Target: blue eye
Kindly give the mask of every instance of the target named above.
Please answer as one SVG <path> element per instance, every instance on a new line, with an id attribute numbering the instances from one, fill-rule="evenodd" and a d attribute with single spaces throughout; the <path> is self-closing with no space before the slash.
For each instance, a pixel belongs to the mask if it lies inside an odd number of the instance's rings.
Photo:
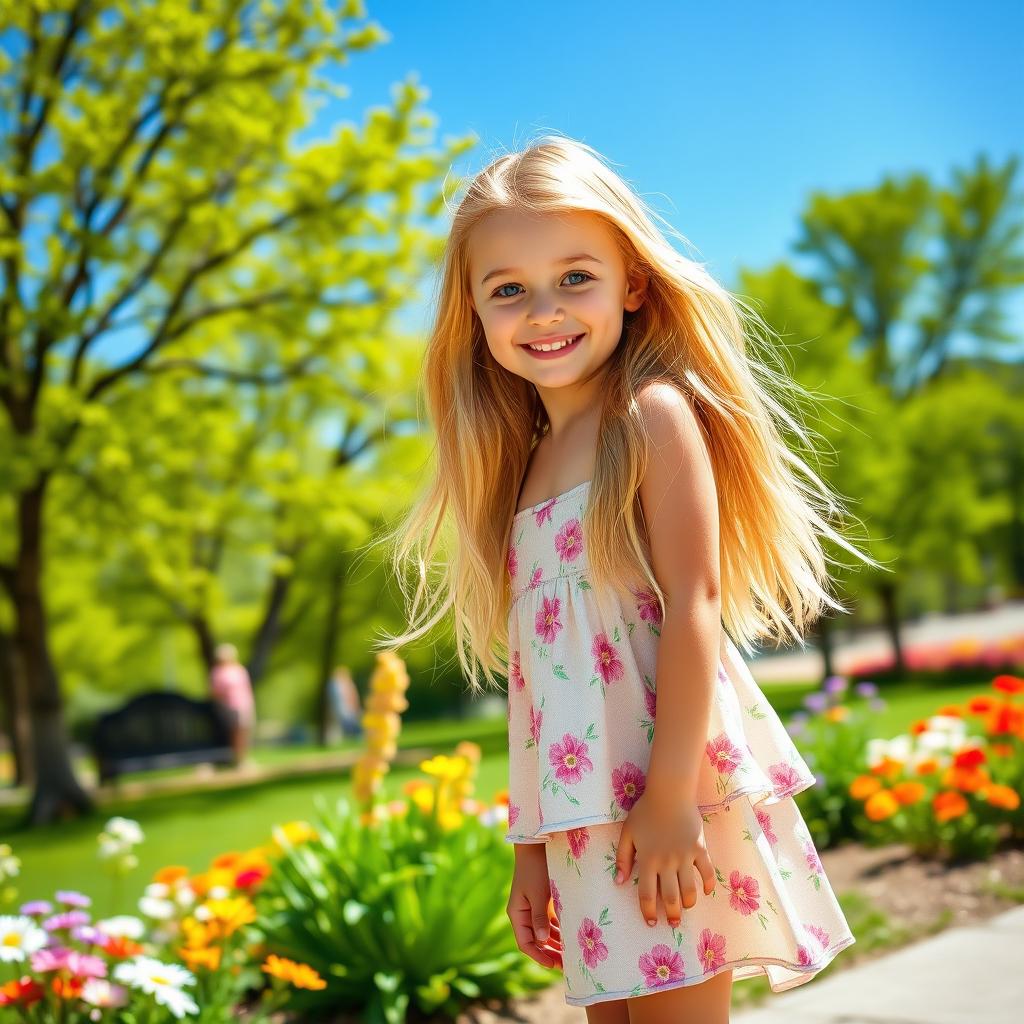
<path id="1" fill-rule="evenodd" d="M 522 287 L 515 284 L 507 284 L 498 287 L 492 294 L 492 297 L 505 298 L 514 297 L 514 295 L 500 294 L 503 288 Z M 586 280 L 593 280 L 592 275 L 583 271 L 575 270 L 565 274 L 566 278 L 576 275 L 582 276 L 585 279 L 584 284 Z"/>

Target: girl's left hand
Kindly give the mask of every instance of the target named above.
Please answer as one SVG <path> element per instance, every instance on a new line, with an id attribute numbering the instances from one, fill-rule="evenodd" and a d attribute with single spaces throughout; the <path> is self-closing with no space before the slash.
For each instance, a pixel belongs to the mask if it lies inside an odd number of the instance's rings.
<path id="1" fill-rule="evenodd" d="M 696 902 L 695 868 L 702 878 L 706 895 L 713 893 L 716 877 L 703 835 L 703 818 L 695 802 L 648 787 L 629 811 L 621 829 L 616 854 L 616 884 L 623 884 L 632 874 L 634 855 L 638 869 L 638 888 L 641 913 L 649 925 L 657 923 L 657 895 L 659 888 L 669 924 L 678 927 L 682 906 L 690 910 Z"/>

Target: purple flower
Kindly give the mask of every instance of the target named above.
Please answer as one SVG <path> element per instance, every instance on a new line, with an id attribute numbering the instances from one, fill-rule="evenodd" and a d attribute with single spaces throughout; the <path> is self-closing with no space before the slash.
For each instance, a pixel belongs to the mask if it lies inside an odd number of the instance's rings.
<path id="1" fill-rule="evenodd" d="M 803 734 L 806 730 L 806 716 L 798 718 L 795 714 L 790 720 L 787 727 L 789 733 L 794 736 Z"/>
<path id="2" fill-rule="evenodd" d="M 871 709 L 877 711 L 885 709 L 887 705 L 885 700 L 880 698 L 871 700 L 870 705 Z"/>
<path id="3" fill-rule="evenodd" d="M 856 684 L 854 688 L 856 693 L 862 697 L 868 698 L 876 696 L 878 691 L 877 686 L 872 682 L 864 681 Z"/>
<path id="4" fill-rule="evenodd" d="M 82 908 L 91 906 L 91 897 L 76 891 L 68 890 L 58 890 L 55 895 L 56 900 L 69 906 Z"/>
<path id="5" fill-rule="evenodd" d="M 42 922 L 42 926 L 48 931 L 52 931 L 64 929 L 70 929 L 76 926 L 89 923 L 90 918 L 89 914 L 81 910 L 74 910 L 53 915 Z"/>
<path id="6" fill-rule="evenodd" d="M 825 709 L 828 702 L 827 695 L 819 691 L 812 693 L 805 697 L 803 702 L 805 706 L 812 711 L 819 712 Z"/>
<path id="7" fill-rule="evenodd" d="M 815 780 L 814 785 L 816 788 L 820 788 L 824 786 L 826 781 L 824 775 L 818 772 L 814 773 Z"/>
<path id="8" fill-rule="evenodd" d="M 72 928 L 71 933 L 72 938 L 87 945 L 99 945 L 105 947 L 108 937 L 106 933 L 90 924 L 83 924 Z"/>
<path id="9" fill-rule="evenodd" d="M 824 689 L 827 694 L 836 694 L 845 692 L 848 686 L 848 682 L 845 677 L 838 675 L 829 675 L 824 682 Z"/>
<path id="10" fill-rule="evenodd" d="M 53 907 L 47 900 L 36 900 L 24 903 L 19 909 L 19 912 L 28 916 L 47 914 L 51 913 Z"/>

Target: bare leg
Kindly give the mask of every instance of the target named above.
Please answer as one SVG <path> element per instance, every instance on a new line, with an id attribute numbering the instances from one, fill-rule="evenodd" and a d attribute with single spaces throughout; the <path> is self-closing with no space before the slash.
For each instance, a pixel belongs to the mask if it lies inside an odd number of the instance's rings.
<path id="1" fill-rule="evenodd" d="M 627 999 L 630 1024 L 728 1024 L 731 1000 L 732 970 L 726 970 L 705 981 L 695 984 Z"/>
<path id="2" fill-rule="evenodd" d="M 588 1024 L 629 1024 L 629 1014 L 625 999 L 614 999 L 593 1004 L 584 1007 L 587 1016 Z"/>

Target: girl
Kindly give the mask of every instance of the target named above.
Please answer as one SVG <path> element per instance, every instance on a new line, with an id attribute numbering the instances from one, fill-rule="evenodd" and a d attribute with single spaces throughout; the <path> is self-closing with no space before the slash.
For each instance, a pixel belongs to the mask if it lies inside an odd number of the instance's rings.
<path id="1" fill-rule="evenodd" d="M 510 764 L 507 840 L 516 846 L 507 910 L 518 946 L 540 964 L 562 968 L 567 1004 L 585 1006 L 591 1023 L 727 1022 L 733 981 L 764 975 L 775 993 L 805 983 L 854 940 L 792 796 L 816 781 L 736 650 L 762 636 L 799 640 L 825 606 L 845 611 L 830 595 L 821 535 L 874 564 L 829 527 L 823 513 L 843 511 L 834 496 L 782 440 L 781 423 L 806 436 L 762 382 L 767 367 L 750 357 L 740 301 L 667 243 L 638 197 L 588 145 L 549 135 L 521 152 L 502 156 L 473 179 L 454 216 L 443 263 L 438 311 L 425 358 L 424 388 L 437 439 L 437 474 L 410 514 L 394 556 L 398 571 L 412 550 L 419 579 L 410 610 L 414 630 L 386 642 L 400 644 L 423 635 L 451 608 L 461 665 L 478 693 L 477 663 L 490 683 L 495 669 L 507 675 Z M 448 510 L 451 520 L 438 588 L 429 588 L 426 570 Z"/>

